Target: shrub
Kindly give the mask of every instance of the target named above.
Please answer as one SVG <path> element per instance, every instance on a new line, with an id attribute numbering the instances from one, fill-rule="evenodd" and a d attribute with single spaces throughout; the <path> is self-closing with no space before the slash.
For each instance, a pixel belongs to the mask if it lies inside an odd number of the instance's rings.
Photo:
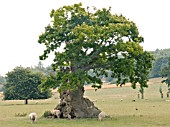
<path id="1" fill-rule="evenodd" d="M 43 115 L 43 117 L 48 118 L 52 117 L 51 111 L 45 111 Z"/>

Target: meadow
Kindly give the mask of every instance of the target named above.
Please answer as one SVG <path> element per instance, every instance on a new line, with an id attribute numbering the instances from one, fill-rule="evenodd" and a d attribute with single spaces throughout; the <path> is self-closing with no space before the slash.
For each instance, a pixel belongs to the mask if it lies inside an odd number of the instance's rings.
<path id="1" fill-rule="evenodd" d="M 128 86 L 117 87 L 106 89 L 107 88 L 96 90 L 98 91 L 92 90 L 87 90 L 85 93 L 85 97 L 87 97 L 91 100 L 95 100 L 95 105 L 100 109 L 107 113 L 106 114 L 110 116 L 109 118 L 105 118 L 102 122 L 98 121 L 97 118 L 79 119 L 67 120 L 69 119 L 48 119 L 41 117 L 45 111 L 53 109 L 59 102 L 59 99 L 55 99 L 58 94 L 56 93 L 52 98 L 45 100 L 39 100 L 37 104 L 35 100 L 29 100 L 29 105 L 24 105 L 24 100 L 10 101 L 4 101 L 0 100 L 0 127 L 59 127 L 133 127 L 170 127 L 170 119 L 169 121 L 170 115 L 170 98 L 166 98 L 167 86 L 160 83 L 162 79 L 158 78 L 159 79 L 151 79 L 149 82 L 149 87 L 145 89 L 144 99 L 138 99 L 139 85 L 135 90 Z M 36 123 L 32 124 L 27 115 L 31 112 L 36 112 L 38 115 L 38 119 Z M 160 85 L 162 85 L 162 89 L 164 94 L 164 98 L 162 99 L 159 92 Z M 18 114 L 28 114 L 25 116 L 18 116 Z"/>

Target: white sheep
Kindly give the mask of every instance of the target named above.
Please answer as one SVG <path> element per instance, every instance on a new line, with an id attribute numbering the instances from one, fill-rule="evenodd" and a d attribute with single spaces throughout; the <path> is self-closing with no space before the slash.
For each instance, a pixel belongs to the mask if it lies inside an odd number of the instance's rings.
<path id="1" fill-rule="evenodd" d="M 103 111 L 99 113 L 98 116 L 99 121 L 102 121 L 105 117 L 106 116 L 105 111 L 104 113 Z"/>
<path id="2" fill-rule="evenodd" d="M 34 123 L 35 122 L 37 118 L 37 114 L 35 113 L 31 113 L 30 112 L 29 117 L 32 123 Z"/>
<path id="3" fill-rule="evenodd" d="M 70 121 L 71 119 L 71 115 L 69 113 L 67 116 Z"/>
<path id="4" fill-rule="evenodd" d="M 54 109 L 51 111 L 51 113 L 53 116 L 57 116 L 57 118 L 60 118 L 60 112 L 61 114 L 60 110 Z"/>

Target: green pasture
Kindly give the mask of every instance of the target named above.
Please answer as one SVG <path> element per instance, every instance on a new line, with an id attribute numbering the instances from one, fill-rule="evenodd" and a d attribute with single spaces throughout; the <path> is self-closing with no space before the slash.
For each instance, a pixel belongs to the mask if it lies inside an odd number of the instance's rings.
<path id="1" fill-rule="evenodd" d="M 164 84 L 162 87 L 164 93 L 164 97 L 162 100 L 160 96 L 159 89 L 161 84 L 159 79 L 152 79 L 151 84 L 149 88 L 145 89 L 145 99 L 138 99 L 138 93 L 139 89 L 138 86 L 135 90 L 130 87 L 126 87 L 126 86 L 107 89 L 101 89 L 96 91 L 92 90 L 85 91 L 85 96 L 92 100 L 98 108 L 106 112 L 110 117 L 106 118 L 101 122 L 96 119 L 98 118 L 78 119 L 71 120 L 63 119 L 47 119 L 40 117 L 43 115 L 44 111 L 53 109 L 59 102 L 59 99 L 55 99 L 56 95 L 49 99 L 45 100 L 38 100 L 37 105 L 35 100 L 29 100 L 29 105 L 24 105 L 24 101 L 21 100 L 17 101 L 4 101 L 0 100 L 0 127 L 169 127 L 170 125 L 170 101 L 169 103 L 170 98 L 166 98 L 167 86 Z M 38 119 L 36 123 L 32 124 L 27 115 L 31 112 L 36 112 L 38 115 Z M 25 116 L 17 116 L 17 114 L 22 114 L 26 113 L 28 114 Z"/>

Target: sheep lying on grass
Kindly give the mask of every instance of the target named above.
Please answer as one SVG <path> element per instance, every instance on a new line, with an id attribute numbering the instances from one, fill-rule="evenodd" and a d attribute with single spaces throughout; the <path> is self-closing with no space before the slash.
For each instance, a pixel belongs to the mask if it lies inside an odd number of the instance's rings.
<path id="1" fill-rule="evenodd" d="M 51 114 L 55 117 L 60 118 L 60 112 L 61 114 L 60 110 L 55 109 L 51 111 Z"/>
<path id="2" fill-rule="evenodd" d="M 99 121 L 102 121 L 106 116 L 105 111 L 104 113 L 103 111 L 99 113 L 98 117 Z"/>
<path id="3" fill-rule="evenodd" d="M 35 113 L 31 113 L 30 112 L 29 117 L 32 123 L 34 123 L 35 122 L 37 118 L 37 114 Z"/>

